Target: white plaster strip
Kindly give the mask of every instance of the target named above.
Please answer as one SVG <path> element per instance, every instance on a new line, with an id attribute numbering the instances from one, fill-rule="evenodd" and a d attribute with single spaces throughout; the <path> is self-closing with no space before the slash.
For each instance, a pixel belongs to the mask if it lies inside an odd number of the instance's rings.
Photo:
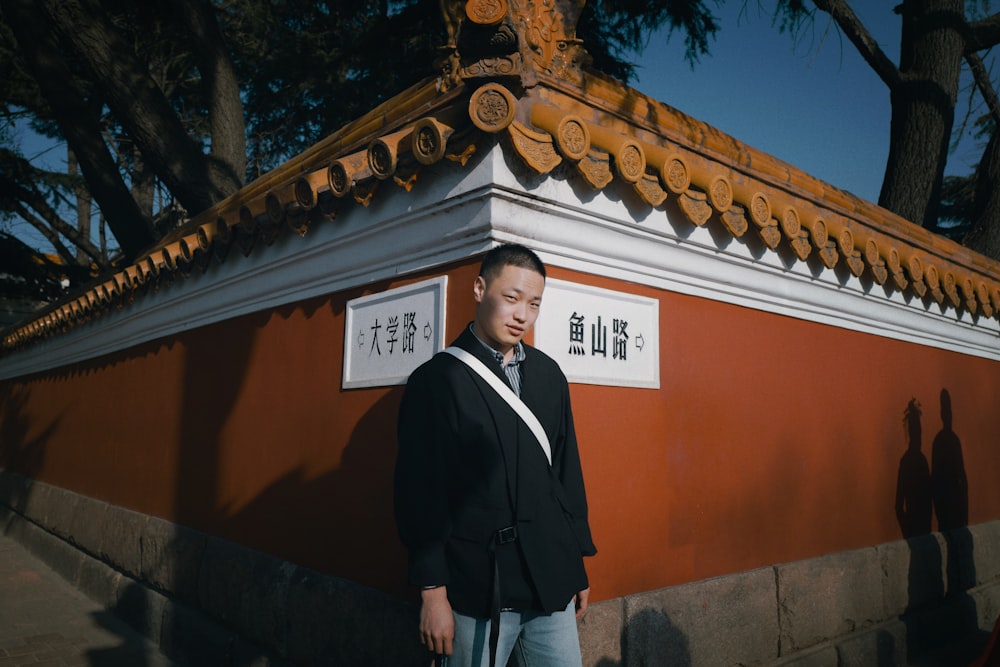
<path id="1" fill-rule="evenodd" d="M 596 193 L 561 175 L 537 176 L 496 147 L 465 168 L 445 162 L 425 170 L 411 193 L 383 184 L 369 208 L 350 206 L 334 220 L 311 229 L 304 239 L 288 233 L 269 247 L 258 247 L 245 259 L 234 245 L 225 261 L 147 295 L 134 304 L 0 359 L 0 380 L 38 372 L 124 350 L 149 341 L 235 317 L 392 278 L 465 258 L 499 242 L 520 241 L 536 249 L 548 264 L 885 337 L 1000 361 L 1000 325 L 995 318 L 974 320 L 966 313 L 912 299 L 811 262 L 803 263 L 786 253 L 768 251 L 757 242 L 734 239 L 712 226 L 697 229 L 678 215 L 647 207 L 626 186 L 617 183 Z"/>

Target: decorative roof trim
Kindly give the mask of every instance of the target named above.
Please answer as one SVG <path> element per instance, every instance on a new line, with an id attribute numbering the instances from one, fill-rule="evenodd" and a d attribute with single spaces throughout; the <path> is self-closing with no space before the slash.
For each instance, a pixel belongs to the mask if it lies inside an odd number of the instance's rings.
<path id="1" fill-rule="evenodd" d="M 445 160 L 463 165 L 494 134 L 534 172 L 545 178 L 563 164 L 583 186 L 597 192 L 616 181 L 633 190 L 653 216 L 675 207 L 697 229 L 715 220 L 734 240 L 753 234 L 770 252 L 790 252 L 802 263 L 814 262 L 883 287 L 888 297 L 898 294 L 913 307 L 927 311 L 933 304 L 989 331 L 1000 311 L 1000 265 L 801 172 L 646 97 L 599 77 L 585 77 L 580 88 L 542 74 L 535 85 L 518 94 L 495 80 L 473 90 L 459 85 L 443 93 L 432 80 L 385 104 L 193 220 L 139 260 L 26 323 L 7 331 L 0 341 L 0 353 L 8 355 L 126 307 L 172 283 L 239 253 L 248 256 L 270 246 L 290 231 L 300 237 L 356 207 L 369 207 L 380 188 L 394 184 L 408 193 L 419 183 L 422 171 Z"/>

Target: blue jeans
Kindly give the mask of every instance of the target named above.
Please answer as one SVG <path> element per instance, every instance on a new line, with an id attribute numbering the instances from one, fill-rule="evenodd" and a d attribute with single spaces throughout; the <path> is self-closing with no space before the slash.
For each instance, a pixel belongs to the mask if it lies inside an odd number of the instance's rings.
<path id="1" fill-rule="evenodd" d="M 575 606 L 572 600 L 565 610 L 549 614 L 537 612 L 501 612 L 499 637 L 496 662 L 496 667 L 504 667 L 512 654 L 519 667 L 581 667 L 582 661 L 575 615 Z M 491 621 L 455 613 L 455 638 L 453 644 L 453 655 L 444 663 L 449 667 L 489 667 L 489 637 Z"/>

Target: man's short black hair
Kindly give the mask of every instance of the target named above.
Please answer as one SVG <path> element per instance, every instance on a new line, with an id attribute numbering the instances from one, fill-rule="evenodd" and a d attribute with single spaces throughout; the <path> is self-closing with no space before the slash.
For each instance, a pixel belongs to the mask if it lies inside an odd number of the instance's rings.
<path id="1" fill-rule="evenodd" d="M 529 269 L 541 275 L 544 279 L 546 275 L 545 266 L 538 256 L 530 249 L 520 244 L 504 244 L 489 250 L 484 257 L 478 274 L 488 281 L 494 278 L 508 265 Z"/>

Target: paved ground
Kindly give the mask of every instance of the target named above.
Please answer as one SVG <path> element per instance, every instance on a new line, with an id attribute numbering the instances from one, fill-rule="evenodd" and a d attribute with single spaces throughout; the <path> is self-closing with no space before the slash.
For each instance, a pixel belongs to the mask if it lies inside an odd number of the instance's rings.
<path id="1" fill-rule="evenodd" d="M 97 667 L 176 667 L 143 638 L 118 619 L 81 593 L 13 539 L 0 534 L 0 667 L 59 667 L 74 666 Z"/>

